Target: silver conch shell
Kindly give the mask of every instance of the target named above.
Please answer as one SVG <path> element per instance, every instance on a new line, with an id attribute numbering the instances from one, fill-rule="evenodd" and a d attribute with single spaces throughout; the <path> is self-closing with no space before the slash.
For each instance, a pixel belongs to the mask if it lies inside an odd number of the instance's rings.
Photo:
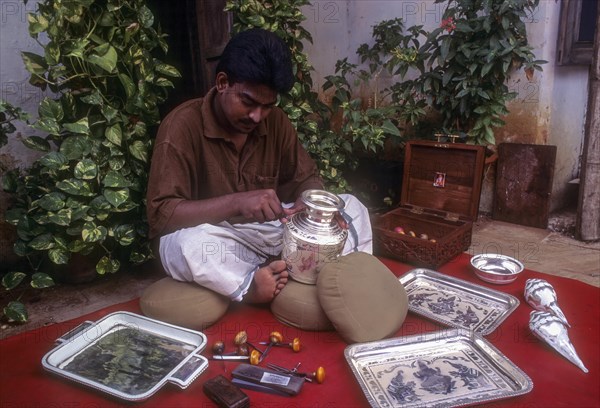
<path id="1" fill-rule="evenodd" d="M 568 336 L 567 328 L 559 318 L 550 312 L 542 311 L 532 311 L 530 314 L 529 328 L 536 336 L 550 345 L 564 357 L 577 366 L 587 374 L 589 369 L 586 368 L 576 352 Z"/>
<path id="2" fill-rule="evenodd" d="M 535 309 L 539 311 L 546 311 L 552 313 L 562 321 L 566 326 L 571 327 L 566 318 L 566 317 L 557 303 L 557 295 L 551 284 L 542 279 L 528 279 L 525 284 L 524 295 L 526 301 Z"/>

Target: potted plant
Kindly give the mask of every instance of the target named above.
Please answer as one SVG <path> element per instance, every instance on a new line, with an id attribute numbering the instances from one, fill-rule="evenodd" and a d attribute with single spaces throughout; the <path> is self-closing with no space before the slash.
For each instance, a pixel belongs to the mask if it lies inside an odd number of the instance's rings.
<path id="1" fill-rule="evenodd" d="M 145 194 L 148 166 L 155 126 L 159 123 L 158 105 L 166 99 L 168 88 L 172 87 L 171 78 L 179 75 L 176 69 L 157 58 L 159 51 L 167 52 L 166 35 L 156 28 L 153 15 L 143 0 L 82 0 L 75 2 L 60 2 L 44 0 L 38 3 L 36 12 L 27 14 L 30 35 L 43 47 L 43 55 L 22 51 L 23 62 L 31 75 L 30 83 L 43 89 L 49 88 L 57 97 L 41 100 L 38 110 L 38 118 L 32 126 L 44 135 L 24 138 L 25 145 L 44 154 L 22 175 L 13 172 L 10 182 L 4 183 L 15 196 L 15 205 L 7 212 L 6 219 L 17 227 L 18 240 L 13 248 L 17 254 L 36 261 L 32 263 L 35 273 L 41 259 L 59 265 L 72 265 L 74 256 L 80 255 L 90 263 L 98 274 L 114 273 L 124 264 L 139 264 L 152 257 L 146 235 L 145 208 Z"/>
<path id="2" fill-rule="evenodd" d="M 507 103 L 516 97 L 516 93 L 509 90 L 507 80 L 515 70 L 523 68 L 528 78 L 532 78 L 535 70 L 541 70 L 542 60 L 536 60 L 528 41 L 525 20 L 539 4 L 539 0 L 522 0 L 513 2 L 476 0 L 436 0 L 436 3 L 447 3 L 441 26 L 429 33 L 419 52 L 427 57 L 427 62 L 414 84 L 417 91 L 425 97 L 429 105 L 442 115 L 443 133 L 463 135 L 468 142 L 487 145 L 495 145 L 494 128 L 505 125 L 502 117 L 508 114 Z"/>

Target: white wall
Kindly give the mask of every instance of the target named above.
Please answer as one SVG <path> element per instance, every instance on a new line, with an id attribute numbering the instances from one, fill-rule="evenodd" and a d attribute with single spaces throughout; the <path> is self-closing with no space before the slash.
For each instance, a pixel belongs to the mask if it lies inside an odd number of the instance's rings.
<path id="1" fill-rule="evenodd" d="M 497 143 L 508 142 L 557 145 L 557 152 L 551 206 L 551 210 L 558 209 L 576 198 L 576 193 L 568 182 L 578 176 L 587 96 L 587 78 L 588 70 L 587 66 L 559 67 L 555 64 L 556 46 L 560 9 L 560 1 L 542 0 L 538 9 L 527 23 L 529 40 L 538 59 L 548 60 L 542 73 L 537 72 L 530 82 L 522 72 L 515 73 L 508 86 L 519 94 L 509 107 L 511 113 L 506 119 L 507 125 L 496 132 Z M 303 26 L 312 33 L 314 43 L 305 48 L 314 67 L 313 80 L 318 87 L 322 84 L 324 76 L 333 74 L 336 61 L 347 56 L 350 62 L 358 63 L 356 50 L 360 44 L 369 42 L 373 25 L 383 20 L 401 17 L 407 27 L 418 24 L 430 30 L 440 25 L 443 12 L 443 4 L 437 4 L 432 0 L 313 0 L 312 5 L 303 8 L 307 19 Z M 482 195 L 481 211 L 491 211 L 493 188 L 493 172 L 486 179 Z"/>
<path id="2" fill-rule="evenodd" d="M 29 74 L 25 69 L 21 57 L 22 50 L 41 54 L 42 50 L 35 40 L 29 36 L 27 18 L 26 13 L 36 11 L 37 0 L 30 0 L 25 6 L 22 0 L 0 0 L 0 98 L 30 113 L 33 117 L 37 116 L 37 106 L 44 96 L 43 91 L 29 84 Z M 20 134 L 24 137 L 36 134 L 30 128 L 16 124 L 19 129 L 9 137 L 9 143 L 0 150 L 0 163 L 11 166 L 26 167 L 37 157 L 37 153 L 25 147 L 18 139 Z"/>

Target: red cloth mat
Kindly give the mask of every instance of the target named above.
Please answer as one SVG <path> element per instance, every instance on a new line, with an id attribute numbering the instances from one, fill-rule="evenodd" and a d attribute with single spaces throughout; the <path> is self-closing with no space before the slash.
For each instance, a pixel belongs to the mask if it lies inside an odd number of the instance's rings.
<path id="1" fill-rule="evenodd" d="M 440 272 L 499 290 L 516 296 L 522 303 L 497 329 L 486 338 L 532 379 L 534 386 L 531 393 L 486 404 L 486 407 L 600 407 L 600 353 L 598 345 L 600 338 L 600 289 L 571 279 L 556 277 L 527 270 L 512 284 L 499 286 L 488 284 L 477 279 L 468 268 L 469 255 L 464 254 L 440 268 Z M 235 305 L 220 322 L 207 329 L 208 345 L 205 355 L 209 355 L 212 342 L 221 339 L 231 349 L 234 335 L 241 330 L 247 330 L 250 343 L 266 340 L 272 330 L 280 331 L 287 340 L 300 337 L 302 349 L 298 354 L 284 348 L 274 348 L 265 361 L 291 367 L 300 361 L 302 371 L 313 371 L 319 366 L 325 367 L 326 377 L 324 384 L 305 384 L 301 393 L 295 397 L 284 397 L 244 390 L 250 397 L 252 407 L 320 407 L 330 408 L 367 407 L 368 403 L 345 360 L 343 353 L 346 345 L 335 332 L 309 332 L 287 327 L 277 321 L 266 307 Z M 130 404 L 45 371 L 41 364 L 42 356 L 52 348 L 56 339 L 81 322 L 87 320 L 95 321 L 112 312 L 125 311 L 140 313 L 138 300 L 109 307 L 71 321 L 53 325 L 23 333 L 0 341 L 0 408 L 43 407 L 79 407 L 88 408 L 126 406 Z M 524 300 L 522 294 L 525 280 L 533 277 L 545 279 L 553 285 L 559 295 L 559 303 L 572 326 L 569 330 L 569 336 L 583 362 L 591 372 L 586 374 L 549 347 L 535 338 L 528 329 L 528 319 L 531 308 Z M 213 407 L 202 391 L 202 383 L 220 373 L 229 378 L 236 363 L 215 361 L 210 361 L 209 369 L 184 390 L 169 383 L 147 400 L 135 405 L 145 407 Z M 410 313 L 397 336 L 440 330 L 444 327 Z M 390 260 L 381 260 L 399 276 L 414 267 Z"/>

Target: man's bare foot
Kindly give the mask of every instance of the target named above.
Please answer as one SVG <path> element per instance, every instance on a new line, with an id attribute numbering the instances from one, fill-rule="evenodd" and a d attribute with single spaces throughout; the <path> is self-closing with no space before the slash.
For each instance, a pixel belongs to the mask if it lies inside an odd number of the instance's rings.
<path id="1" fill-rule="evenodd" d="M 256 272 L 252 283 L 247 294 L 244 298 L 244 301 L 251 303 L 267 303 L 273 300 L 280 292 L 288 281 L 288 273 L 286 263 L 280 260 L 276 260 L 265 266 L 259 268 Z"/>

